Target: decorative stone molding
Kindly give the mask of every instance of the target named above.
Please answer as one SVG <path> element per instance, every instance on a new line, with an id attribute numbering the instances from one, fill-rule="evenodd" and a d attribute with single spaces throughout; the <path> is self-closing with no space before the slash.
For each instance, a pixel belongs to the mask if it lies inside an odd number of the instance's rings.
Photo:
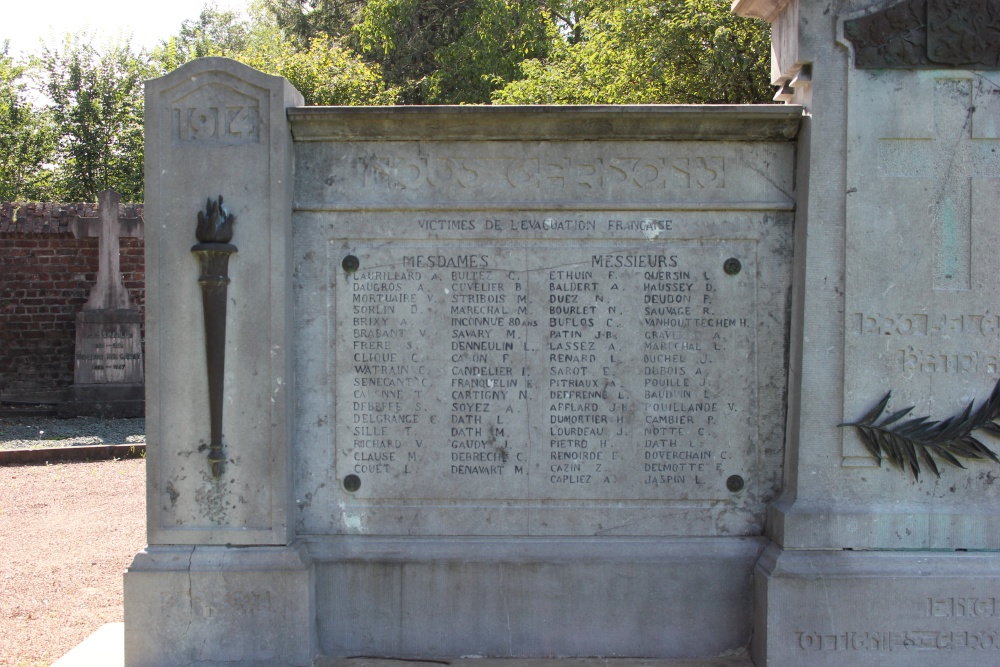
<path id="1" fill-rule="evenodd" d="M 908 0 L 844 22 L 844 35 L 854 46 L 855 66 L 862 69 L 959 69 L 992 70 L 1000 67 L 1000 0 Z"/>

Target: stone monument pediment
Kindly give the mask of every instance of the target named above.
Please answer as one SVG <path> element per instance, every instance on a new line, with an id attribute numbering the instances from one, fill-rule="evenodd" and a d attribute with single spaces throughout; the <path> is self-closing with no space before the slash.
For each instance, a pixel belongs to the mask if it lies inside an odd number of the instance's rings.
<path id="1" fill-rule="evenodd" d="M 235 145 L 260 143 L 262 126 L 267 117 L 269 97 L 266 89 L 231 74 L 223 69 L 192 79 L 182 80 L 174 86 L 159 93 L 170 116 L 170 121 L 163 129 L 169 132 L 170 141 L 178 145 Z"/>

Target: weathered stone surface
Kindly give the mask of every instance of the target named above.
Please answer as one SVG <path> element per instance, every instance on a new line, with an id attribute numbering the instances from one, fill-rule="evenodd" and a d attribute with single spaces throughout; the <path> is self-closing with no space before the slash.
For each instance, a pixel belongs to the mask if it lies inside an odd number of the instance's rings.
<path id="1" fill-rule="evenodd" d="M 755 535 L 762 529 L 764 504 L 777 493 L 783 421 L 779 387 L 784 383 L 784 311 L 764 304 L 788 302 L 791 181 L 790 146 L 778 132 L 757 129 L 770 140 L 742 142 L 594 141 L 570 111 L 551 128 L 560 142 L 516 142 L 530 125 L 511 127 L 508 142 L 496 141 L 498 113 L 436 109 L 391 116 L 389 111 L 329 113 L 322 133 L 318 114 L 293 112 L 293 129 L 307 121 L 312 140 L 297 147 L 296 229 L 299 367 L 304 388 L 332 382 L 334 404 L 310 389 L 299 396 L 302 457 L 334 469 L 336 485 L 306 465 L 299 474 L 300 532 L 395 534 L 401 522 L 413 522 L 410 533 L 502 535 Z M 649 123 L 661 135 L 684 136 L 686 124 L 666 108 Z M 434 141 L 425 127 L 436 127 L 446 138 L 456 124 L 476 126 L 480 141 Z M 330 286 L 328 320 L 315 317 L 315 285 Z M 614 128 L 624 114 L 591 109 L 588 120 Z M 385 141 L 373 143 L 367 122 L 381 129 Z M 742 109 L 733 109 L 732 124 L 749 123 Z M 323 368 L 335 368 L 332 380 L 318 377 Z M 721 118 L 714 129 L 729 137 Z"/>
<path id="2" fill-rule="evenodd" d="M 855 67 L 870 69 L 944 69 L 955 68 L 995 70 L 1000 66 L 1000 36 L 995 28 L 1000 16 L 1000 3 L 995 0 L 908 0 L 892 4 L 882 10 L 847 20 L 844 24 L 845 37 L 855 46 Z"/>
<path id="3" fill-rule="evenodd" d="M 90 310 L 107 310 L 111 309 L 126 310 L 134 309 L 128 292 L 124 285 L 120 270 L 120 255 L 119 238 L 124 237 L 143 237 L 144 222 L 141 217 L 121 217 L 119 213 L 120 197 L 119 193 L 113 190 L 106 190 L 99 193 L 99 214 L 98 218 L 76 217 L 72 224 L 72 231 L 77 238 L 99 236 L 99 268 L 95 284 L 91 290 L 85 309 Z"/>
<path id="4" fill-rule="evenodd" d="M 154 544 L 287 544 L 292 530 L 287 521 L 291 368 L 286 352 L 290 346 L 289 218 L 291 211 L 291 142 L 284 108 L 301 103 L 301 98 L 286 82 L 225 59 L 203 59 L 147 85 L 146 109 L 147 321 L 147 370 L 151 378 L 147 398 L 149 543 Z M 240 249 L 229 265 L 226 392 L 223 437 L 227 458 L 224 479 L 214 479 L 207 459 L 210 436 L 208 387 L 199 261 L 192 255 L 198 212 L 221 194 L 238 221 L 233 241 Z"/>
<path id="5" fill-rule="evenodd" d="M 772 545 L 760 559 L 755 572 L 755 588 L 767 591 L 767 605 L 756 607 L 752 656 L 756 665 L 815 665 L 822 667 L 877 664 L 892 667 L 935 667 L 949 663 L 985 667 L 996 664 L 1000 638 L 996 625 L 1000 595 L 1000 574 L 995 554 L 955 552 L 921 553 L 918 558 L 911 552 L 783 551 Z"/>
<path id="6" fill-rule="evenodd" d="M 751 636 L 751 571 L 764 546 L 765 507 L 780 492 L 785 425 L 792 226 L 797 191 L 793 155 L 799 109 L 679 108 L 298 110 L 288 85 L 222 59 L 189 64 L 147 87 L 149 378 L 149 546 L 126 576 L 128 664 L 307 664 L 318 655 L 550 657 L 632 655 L 684 658 L 742 654 Z M 191 254 L 196 216 L 207 198 L 221 193 L 237 220 L 229 269 L 224 431 L 225 475 L 213 480 L 205 455 L 208 409 L 198 262 Z"/>
<path id="7" fill-rule="evenodd" d="M 122 218 L 119 214 L 120 194 L 113 190 L 99 192 L 99 214 L 97 218 L 77 217 L 72 224 L 73 232 L 76 237 L 99 236 L 99 269 L 87 302 L 76 318 L 76 344 L 74 354 L 74 382 L 59 409 L 62 416 L 96 416 L 106 418 L 138 417 L 144 414 L 144 370 L 141 314 L 131 301 L 120 270 L 120 253 L 119 238 L 123 236 L 143 236 L 143 219 L 134 217 Z"/>
<path id="8" fill-rule="evenodd" d="M 125 575 L 125 664 L 131 667 L 185 667 L 199 665 L 239 665 L 249 667 L 311 667 L 316 651 L 311 627 L 315 616 L 312 577 L 309 560 L 303 549 L 291 547 L 251 547 L 239 548 L 194 546 L 152 547 L 138 554 Z"/>
<path id="9" fill-rule="evenodd" d="M 914 405 L 913 415 L 944 419 L 989 396 L 998 376 L 992 358 L 1000 349 L 992 328 L 996 283 L 988 266 L 997 249 L 995 228 L 984 221 L 996 178 L 993 86 L 977 61 L 927 55 L 928 38 L 916 30 L 904 33 L 920 47 L 882 40 L 911 9 L 932 33 L 946 14 L 926 14 L 927 4 L 849 0 L 838 3 L 762 1 L 771 8 L 778 80 L 788 99 L 806 106 L 809 117 L 799 138 L 788 443 L 782 495 L 770 506 L 767 534 L 774 542 L 759 562 L 755 575 L 754 662 L 769 666 L 994 664 L 995 628 L 989 610 L 997 583 L 998 532 L 994 525 L 996 464 L 970 461 L 965 470 L 942 463 L 938 479 L 923 459 L 921 479 L 886 464 L 879 468 L 854 431 L 837 425 L 858 420 L 892 390 L 886 413 Z M 859 25 L 868 26 L 868 44 L 897 59 L 893 69 L 867 69 L 860 60 L 866 47 L 855 40 Z M 991 24 L 992 2 L 940 6 L 975 13 L 979 25 Z M 956 39 L 952 44 L 974 53 L 977 44 Z"/>
<path id="10" fill-rule="evenodd" d="M 997 249 L 984 204 L 995 197 L 995 97 L 992 85 L 970 70 L 870 71 L 852 66 L 848 50 L 828 37 L 864 7 L 844 2 L 839 18 L 813 2 L 754 3 L 776 25 L 776 81 L 812 112 L 795 147 L 778 112 L 589 109 L 538 113 L 549 142 L 520 110 L 293 110 L 295 185 L 290 189 L 292 145 L 268 132 L 285 120 L 252 91 L 281 87 L 218 60 L 239 113 L 200 97 L 198 64 L 164 87 L 171 119 L 154 137 L 192 163 L 200 141 L 224 156 L 272 141 L 284 208 L 269 199 L 270 222 L 236 211 L 252 230 L 240 244 L 231 287 L 233 380 L 226 383 L 227 423 L 230 475 L 213 487 L 194 441 L 205 432 L 204 390 L 186 380 L 203 365 L 195 281 L 174 279 L 192 272 L 190 226 L 206 191 L 177 219 L 171 203 L 153 264 L 158 263 L 158 454 L 151 456 L 151 558 L 168 557 L 170 541 L 283 545 L 298 538 L 296 565 L 263 567 L 249 551 L 208 577 L 225 623 L 198 625 L 196 656 L 179 629 L 134 650 L 140 657 L 176 642 L 182 660 L 265 662 L 277 656 L 249 640 L 239 655 L 224 631 L 294 633 L 285 625 L 241 618 L 236 593 L 287 601 L 286 584 L 306 603 L 287 615 L 305 627 L 290 662 L 363 653 L 406 657 L 596 655 L 706 656 L 751 648 L 758 667 L 815 664 L 886 664 L 940 664 L 941 655 L 987 666 L 996 560 L 991 554 L 942 554 L 941 549 L 997 549 L 992 467 L 945 468 L 940 479 L 879 467 L 843 422 L 855 420 L 891 388 L 894 402 L 941 419 L 989 391 L 996 376 L 990 259 Z M 146 627 L 156 618 L 151 601 L 191 574 L 183 552 L 173 564 L 135 564 L 127 587 Z M 253 182 L 223 159 L 165 177 L 174 199 L 217 172 L 230 182 Z M 175 625 L 187 628 L 199 606 L 190 601 Z M 642 114 L 652 133 L 642 142 L 632 114 Z"/>
<path id="11" fill-rule="evenodd" d="M 845 418 L 858 419 L 891 389 L 894 393 L 888 411 L 915 405 L 914 415 L 942 419 L 958 413 L 972 400 L 985 401 L 1000 375 L 1000 351 L 994 301 L 1000 282 L 991 267 L 997 248 L 991 212 L 999 192 L 1000 164 L 994 158 L 1000 138 L 994 128 L 1000 109 L 993 84 L 976 74 L 882 72 L 878 74 L 858 73 L 850 79 L 847 207 L 846 222 L 848 254 L 845 302 Z M 939 480 L 927 468 L 918 486 L 910 490 L 911 480 L 898 474 L 860 492 L 859 498 L 872 501 L 887 494 L 933 508 L 988 513 L 998 499 L 990 464 L 969 462 L 967 471 L 945 464 Z M 940 545 L 919 530 L 923 547 L 997 548 L 989 530 L 968 532 L 967 528 L 955 534 L 940 534 Z M 853 433 L 844 432 L 844 466 L 872 466 L 872 459 Z M 870 106 L 878 91 L 893 87 L 911 91 L 912 97 L 880 103 L 888 112 L 873 117 Z M 892 251 L 882 239 L 907 238 L 905 252 Z"/>
<path id="12" fill-rule="evenodd" d="M 743 654 L 750 632 L 751 571 L 764 543 L 760 538 L 608 539 L 535 539 L 531 540 L 450 538 L 351 538 L 335 541 L 308 540 L 316 565 L 318 632 L 321 654 L 329 656 L 388 655 L 401 657 L 464 656 L 542 657 L 599 655 L 620 656 L 638 655 L 683 658 Z"/>
<path id="13" fill-rule="evenodd" d="M 290 109 L 296 98 L 279 82 L 223 60 L 194 63 L 151 85 L 150 215 L 157 214 L 150 310 L 157 319 L 150 446 L 150 551 L 138 557 L 126 580 L 127 636 L 136 663 L 163 652 L 174 664 L 328 660 L 361 654 L 401 657 L 718 656 L 750 651 L 756 666 L 995 664 L 999 534 L 995 523 L 997 465 L 980 462 L 914 475 L 877 463 L 846 422 L 856 421 L 892 389 L 889 407 L 942 419 L 987 396 L 1000 375 L 992 203 L 1000 196 L 998 91 L 979 69 L 990 65 L 994 3 L 740 0 L 737 10 L 772 21 L 777 98 L 802 104 L 808 113 L 794 144 L 799 109 L 518 108 Z M 207 431 L 201 329 L 191 236 L 195 211 L 217 192 L 249 202 L 237 214 L 226 380 L 227 476 L 212 483 L 198 441 Z"/>
<path id="14" fill-rule="evenodd" d="M 754 534 L 761 529 L 764 502 L 777 491 L 782 411 L 778 398 L 757 385 L 780 386 L 785 374 L 781 317 L 760 320 L 761 301 L 787 301 L 788 221 L 782 214 L 733 214 L 716 226 L 707 214 L 584 213 L 545 219 L 530 211 L 484 215 L 473 210 L 432 219 L 418 214 L 383 213 L 380 226 L 396 243 L 357 243 L 350 238 L 354 220 L 374 231 L 367 217 L 342 216 L 343 239 L 315 238 L 325 230 L 322 213 L 299 216 L 304 248 L 329 247 L 318 274 L 301 272 L 307 283 L 334 284 L 334 326 L 320 344 L 308 340 L 313 328 L 302 325 L 307 367 L 335 363 L 323 356 L 336 349 L 337 427 L 331 428 L 338 481 L 357 474 L 361 488 L 347 496 L 332 487 L 303 487 L 297 495 L 313 497 L 303 516 L 315 530 L 355 530 L 329 523 L 346 500 L 369 518 L 359 531 L 393 531 L 398 520 L 390 505 L 412 508 L 412 501 L 439 500 L 457 507 L 423 530 L 523 534 L 593 533 L 615 524 L 634 534 L 703 534 L 713 519 L 730 534 Z M 704 505 L 707 524 L 680 521 L 668 529 L 673 509 L 663 503 Z M 551 499 L 576 500 L 566 512 L 553 509 L 544 523 L 530 521 L 531 508 Z M 557 237 L 556 245 L 493 240 L 528 235 Z M 607 501 L 630 503 L 629 519 L 611 520 Z M 339 265 L 351 253 L 362 267 L 348 276 Z M 747 485 L 732 493 L 726 483 L 735 474 Z M 420 220 L 432 227 L 457 226 L 450 231 L 420 231 Z M 422 233 L 437 239 L 432 247 L 415 240 Z M 739 274 L 725 273 L 730 259 L 740 263 Z M 504 525 L 486 519 L 498 510 L 505 515 Z"/>
<path id="15" fill-rule="evenodd" d="M 292 372 L 290 366 L 290 288 L 291 140 L 284 110 L 303 101 L 287 82 L 226 59 L 210 58 L 192 63 L 146 85 L 146 98 L 147 330 L 147 468 L 148 550 L 138 555 L 126 574 L 126 665 L 310 665 L 315 654 L 312 567 L 301 549 L 285 547 L 291 539 L 289 470 L 291 463 L 290 425 Z M 225 377 L 225 476 L 214 478 L 207 457 L 210 429 L 204 322 L 199 261 L 192 253 L 198 219 L 207 199 L 221 195 L 238 221 L 234 239 L 240 252 L 230 264 L 226 336 L 227 368 L 240 370 Z"/>
<path id="16" fill-rule="evenodd" d="M 999 352 L 991 324 L 996 278 L 987 268 L 997 246 L 984 215 L 996 177 L 993 85 L 975 72 L 858 70 L 845 61 L 842 76 L 824 107 L 829 123 L 810 130 L 811 142 L 834 147 L 824 151 L 812 148 L 798 161 L 827 173 L 845 173 L 844 183 L 809 178 L 821 220 L 842 219 L 798 241 L 817 248 L 796 251 L 807 277 L 803 289 L 803 337 L 818 349 L 803 346 L 802 395 L 811 404 L 791 411 L 809 415 L 798 436 L 801 472 L 786 479 L 786 488 L 795 487 L 772 510 L 774 535 L 786 545 L 801 548 L 998 548 L 989 517 L 996 499 L 991 464 L 972 463 L 966 470 L 945 466 L 940 480 L 926 469 L 919 482 L 898 469 L 879 469 L 852 429 L 836 429 L 836 424 L 858 420 L 892 389 L 889 411 L 915 405 L 913 415 L 942 419 L 960 412 L 971 400 L 985 401 L 998 377 L 992 358 Z M 843 350 L 837 354 L 843 377 L 833 372 L 829 355 L 833 349 Z M 798 230 L 811 228 L 806 214 L 799 210 Z M 831 415 L 829 408 L 840 403 L 842 408 Z M 829 316 L 843 311 L 839 322 Z"/>
<path id="17" fill-rule="evenodd" d="M 143 417 L 144 411 L 144 384 L 74 384 L 67 389 L 58 408 L 59 417 L 90 416 L 105 419 L 117 419 Z"/>
<path id="18" fill-rule="evenodd" d="M 143 371 L 141 321 L 138 311 L 134 309 L 117 309 L 97 310 L 85 309 L 77 315 L 77 345 L 75 353 L 75 384 L 143 384 Z"/>
<path id="19" fill-rule="evenodd" d="M 642 143 L 619 141 L 631 112 L 617 108 L 557 111 L 537 111 L 557 141 L 538 142 L 530 122 L 506 125 L 503 110 L 445 109 L 291 111 L 296 143 L 295 279 L 297 410 L 297 533 L 306 539 L 316 567 L 320 648 L 326 654 L 541 656 L 637 653 L 664 656 L 717 655 L 746 645 L 748 601 L 742 593 L 760 543 L 754 537 L 763 531 L 764 506 L 778 491 L 782 445 L 791 211 L 794 199 L 790 142 L 774 111 L 713 110 L 716 141 L 675 109 L 644 110 L 652 137 Z M 702 599 L 698 620 L 665 620 L 678 600 Z M 714 560 L 694 559 L 694 551 L 714 544 Z M 511 625 L 492 623 L 503 601 Z M 734 127 L 746 128 L 748 141 L 731 141 Z M 605 126 L 608 140 L 595 139 L 588 127 Z M 602 573 L 617 571 L 613 595 Z"/>

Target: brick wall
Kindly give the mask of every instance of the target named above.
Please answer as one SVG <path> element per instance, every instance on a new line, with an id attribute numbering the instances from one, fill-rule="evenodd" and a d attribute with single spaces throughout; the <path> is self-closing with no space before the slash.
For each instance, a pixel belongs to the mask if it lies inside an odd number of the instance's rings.
<path id="1" fill-rule="evenodd" d="M 15 398 L 64 388 L 73 383 L 73 357 L 75 341 L 75 317 L 87 299 L 98 269 L 98 237 L 75 239 L 70 226 L 77 217 L 97 217 L 97 204 L 17 203 L 0 203 L 0 397 Z M 144 313 L 144 263 L 142 238 L 122 238 L 120 264 L 123 277 L 133 303 Z M 120 215 L 129 217 L 144 214 L 141 205 L 122 205 Z"/>

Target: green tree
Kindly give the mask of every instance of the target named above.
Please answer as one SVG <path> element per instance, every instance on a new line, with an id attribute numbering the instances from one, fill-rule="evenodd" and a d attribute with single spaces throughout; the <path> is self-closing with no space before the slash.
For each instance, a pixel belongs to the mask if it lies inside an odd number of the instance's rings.
<path id="1" fill-rule="evenodd" d="M 180 33 L 164 41 L 154 52 L 153 57 L 167 72 L 196 57 L 219 56 L 231 58 L 267 73 L 285 77 L 301 92 L 309 105 L 361 105 L 392 104 L 395 100 L 393 93 L 387 90 L 376 67 L 365 63 L 339 39 L 320 33 L 314 34 L 306 46 L 290 39 L 274 17 L 257 4 L 246 16 L 229 12 L 219 12 L 206 5 L 197 25 L 186 21 Z"/>
<path id="2" fill-rule="evenodd" d="M 55 136 L 49 116 L 42 110 L 35 107 L 27 98 L 26 66 L 15 62 L 8 54 L 9 42 L 5 41 L 0 46 L 0 201 L 27 200 L 43 200 L 48 198 L 51 181 L 51 170 L 46 167 L 52 158 L 55 146 Z"/>
<path id="3" fill-rule="evenodd" d="M 283 33 L 295 41 L 300 49 L 309 47 L 313 39 L 321 35 L 337 38 L 350 37 L 353 29 L 367 0 L 264 0 L 264 6 L 274 19 Z"/>
<path id="4" fill-rule="evenodd" d="M 583 41 L 584 36 L 583 32 L 585 23 L 587 18 L 593 10 L 594 0 L 553 0 L 547 5 L 552 19 L 560 35 L 570 44 L 575 44 Z"/>
<path id="5" fill-rule="evenodd" d="M 396 103 L 395 92 L 386 87 L 377 69 L 365 63 L 351 50 L 341 45 L 339 41 L 320 33 L 312 39 L 308 48 L 304 50 L 296 50 L 293 43 L 282 39 L 259 39 L 240 52 L 223 54 L 268 73 L 284 76 L 303 96 L 307 105 L 382 105 Z"/>
<path id="6" fill-rule="evenodd" d="M 397 90 L 402 104 L 488 103 L 492 92 L 520 75 L 518 64 L 526 58 L 540 58 L 546 55 L 555 36 L 553 24 L 545 9 L 535 2 L 514 0 L 369 0 L 362 12 L 362 19 L 355 29 L 362 55 L 370 62 L 378 64 L 387 85 Z"/>
<path id="7" fill-rule="evenodd" d="M 521 63 L 523 77 L 493 94 L 493 102 L 507 104 L 571 103 L 757 103 L 770 101 L 773 93 L 768 80 L 769 34 L 765 22 L 737 17 L 730 12 L 729 0 L 595 0 L 579 31 L 580 42 L 562 41 L 547 60 L 535 59 Z"/>
<path id="8" fill-rule="evenodd" d="M 165 70 L 169 71 L 194 58 L 216 55 L 224 52 L 229 53 L 239 52 L 247 47 L 254 24 L 239 12 L 231 11 L 220 11 L 215 4 L 205 4 L 197 20 L 183 20 L 180 31 L 163 42 L 153 51 L 152 58 L 161 63 Z"/>
<path id="9" fill-rule="evenodd" d="M 54 176 L 54 197 L 70 201 L 95 201 L 98 191 L 108 188 L 119 190 L 124 201 L 141 201 L 143 196 L 143 81 L 159 73 L 145 55 L 133 53 L 128 40 L 111 45 L 100 51 L 79 36 L 67 36 L 60 47 L 46 47 L 39 60 L 44 92 L 52 102 L 51 111 L 58 135 L 56 170 Z"/>

